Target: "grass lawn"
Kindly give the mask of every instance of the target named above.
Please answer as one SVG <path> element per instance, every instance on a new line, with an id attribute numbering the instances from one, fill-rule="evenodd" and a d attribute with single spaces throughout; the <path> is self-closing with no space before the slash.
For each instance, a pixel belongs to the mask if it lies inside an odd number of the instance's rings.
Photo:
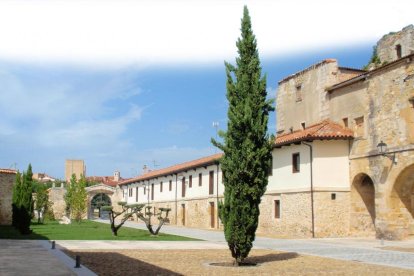
<path id="1" fill-rule="evenodd" d="M 119 229 L 117 238 L 113 236 L 109 224 L 100 223 L 86 220 L 79 223 L 73 222 L 68 225 L 60 224 L 56 221 L 48 221 L 43 224 L 32 223 L 30 228 L 34 231 L 29 235 L 22 235 L 15 229 L 11 226 L 0 226 L 0 239 L 32 239 L 55 240 L 137 240 L 160 241 L 190 241 L 195 239 L 180 236 L 164 234 L 161 233 L 156 236 L 151 236 L 149 232 L 145 230 L 136 229 L 123 226 Z"/>

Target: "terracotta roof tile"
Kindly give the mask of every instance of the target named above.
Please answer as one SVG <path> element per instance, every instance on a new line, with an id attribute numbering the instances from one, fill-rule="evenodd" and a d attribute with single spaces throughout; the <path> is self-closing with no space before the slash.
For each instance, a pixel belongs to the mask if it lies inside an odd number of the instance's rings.
<path id="1" fill-rule="evenodd" d="M 16 174 L 17 172 L 16 170 L 8 169 L 1 169 L 0 167 L 0 173 L 11 174 Z"/>
<path id="2" fill-rule="evenodd" d="M 119 183 L 127 179 L 120 178 L 120 180 L 119 181 L 115 181 L 114 178 L 114 176 L 90 176 L 85 178 L 89 181 L 100 182 L 106 185 L 112 186 L 115 187 Z"/>
<path id="3" fill-rule="evenodd" d="M 208 165 L 213 164 L 221 158 L 223 154 L 219 153 L 209 156 L 205 157 L 195 160 L 175 165 L 162 169 L 151 171 L 140 176 L 123 181 L 118 185 L 128 184 L 157 177 L 176 173 L 194 168 Z"/>
<path id="4" fill-rule="evenodd" d="M 334 139 L 353 139 L 353 131 L 338 124 L 329 120 L 325 120 L 321 122 L 308 127 L 303 130 L 293 131 L 295 132 L 280 135 L 276 137 L 275 143 L 275 147 L 303 141 L 315 140 Z"/>

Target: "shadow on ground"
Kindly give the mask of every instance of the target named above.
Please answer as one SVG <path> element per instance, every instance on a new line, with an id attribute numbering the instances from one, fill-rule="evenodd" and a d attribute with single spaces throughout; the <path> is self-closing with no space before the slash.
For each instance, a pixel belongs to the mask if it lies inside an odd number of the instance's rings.
<path id="1" fill-rule="evenodd" d="M 84 265 L 99 275 L 113 275 L 113 271 L 117 271 L 117 275 L 121 275 L 125 276 L 132 275 L 183 275 L 167 269 L 139 260 L 117 253 L 113 252 L 75 252 L 67 250 L 62 251 L 69 256 L 74 259 L 76 255 L 79 255 L 81 260 L 81 264 Z M 114 270 L 108 271 L 100 265 L 102 261 L 109 262 L 113 265 Z"/>
<path id="2" fill-rule="evenodd" d="M 254 266 L 270 262 L 282 261 L 291 259 L 295 258 L 299 256 L 299 254 L 292 252 L 288 252 L 284 253 L 274 253 L 261 256 L 252 256 L 245 259 L 244 263 L 239 266 Z M 234 262 L 221 262 L 219 263 L 212 263 L 209 265 L 214 266 L 232 267 L 234 266 Z"/>

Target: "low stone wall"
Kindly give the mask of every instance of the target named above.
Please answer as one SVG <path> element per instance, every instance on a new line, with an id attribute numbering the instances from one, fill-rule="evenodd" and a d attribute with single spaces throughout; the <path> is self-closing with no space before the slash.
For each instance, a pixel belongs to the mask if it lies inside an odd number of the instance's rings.
<path id="1" fill-rule="evenodd" d="M 65 207 L 66 209 L 66 204 L 64 200 L 64 196 L 66 192 L 66 189 L 61 187 L 54 187 L 49 189 L 49 200 L 53 203 L 52 208 L 55 219 L 59 220 L 66 214 Z"/>
<path id="2" fill-rule="evenodd" d="M 0 173 L 0 225 L 11 225 L 12 221 L 12 202 L 13 186 L 16 175 L 13 173 Z"/>

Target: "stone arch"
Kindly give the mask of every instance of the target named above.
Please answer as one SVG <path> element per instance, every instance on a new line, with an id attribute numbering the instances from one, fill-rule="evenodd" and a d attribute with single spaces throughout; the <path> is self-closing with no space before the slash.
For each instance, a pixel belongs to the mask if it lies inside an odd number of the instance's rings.
<path id="1" fill-rule="evenodd" d="M 411 164 L 403 169 L 399 174 L 393 186 L 390 196 L 389 201 L 389 205 L 392 211 L 390 215 L 392 220 L 392 227 L 401 238 L 405 238 L 409 236 L 414 237 L 414 164 Z"/>
<path id="2" fill-rule="evenodd" d="M 359 173 L 354 177 L 351 188 L 351 228 L 350 230 L 352 235 L 361 236 L 375 236 L 375 221 L 376 217 L 375 200 L 375 188 L 374 183 L 371 177 L 364 173 Z"/>
<path id="3" fill-rule="evenodd" d="M 88 206 L 87 215 L 88 219 L 91 219 L 96 218 L 94 212 L 94 207 L 92 204 L 95 197 L 100 194 L 106 195 L 110 200 L 112 204 L 114 201 L 112 197 L 114 196 L 116 189 L 113 187 L 103 184 L 98 184 L 86 188 L 86 189 L 88 196 Z"/>

